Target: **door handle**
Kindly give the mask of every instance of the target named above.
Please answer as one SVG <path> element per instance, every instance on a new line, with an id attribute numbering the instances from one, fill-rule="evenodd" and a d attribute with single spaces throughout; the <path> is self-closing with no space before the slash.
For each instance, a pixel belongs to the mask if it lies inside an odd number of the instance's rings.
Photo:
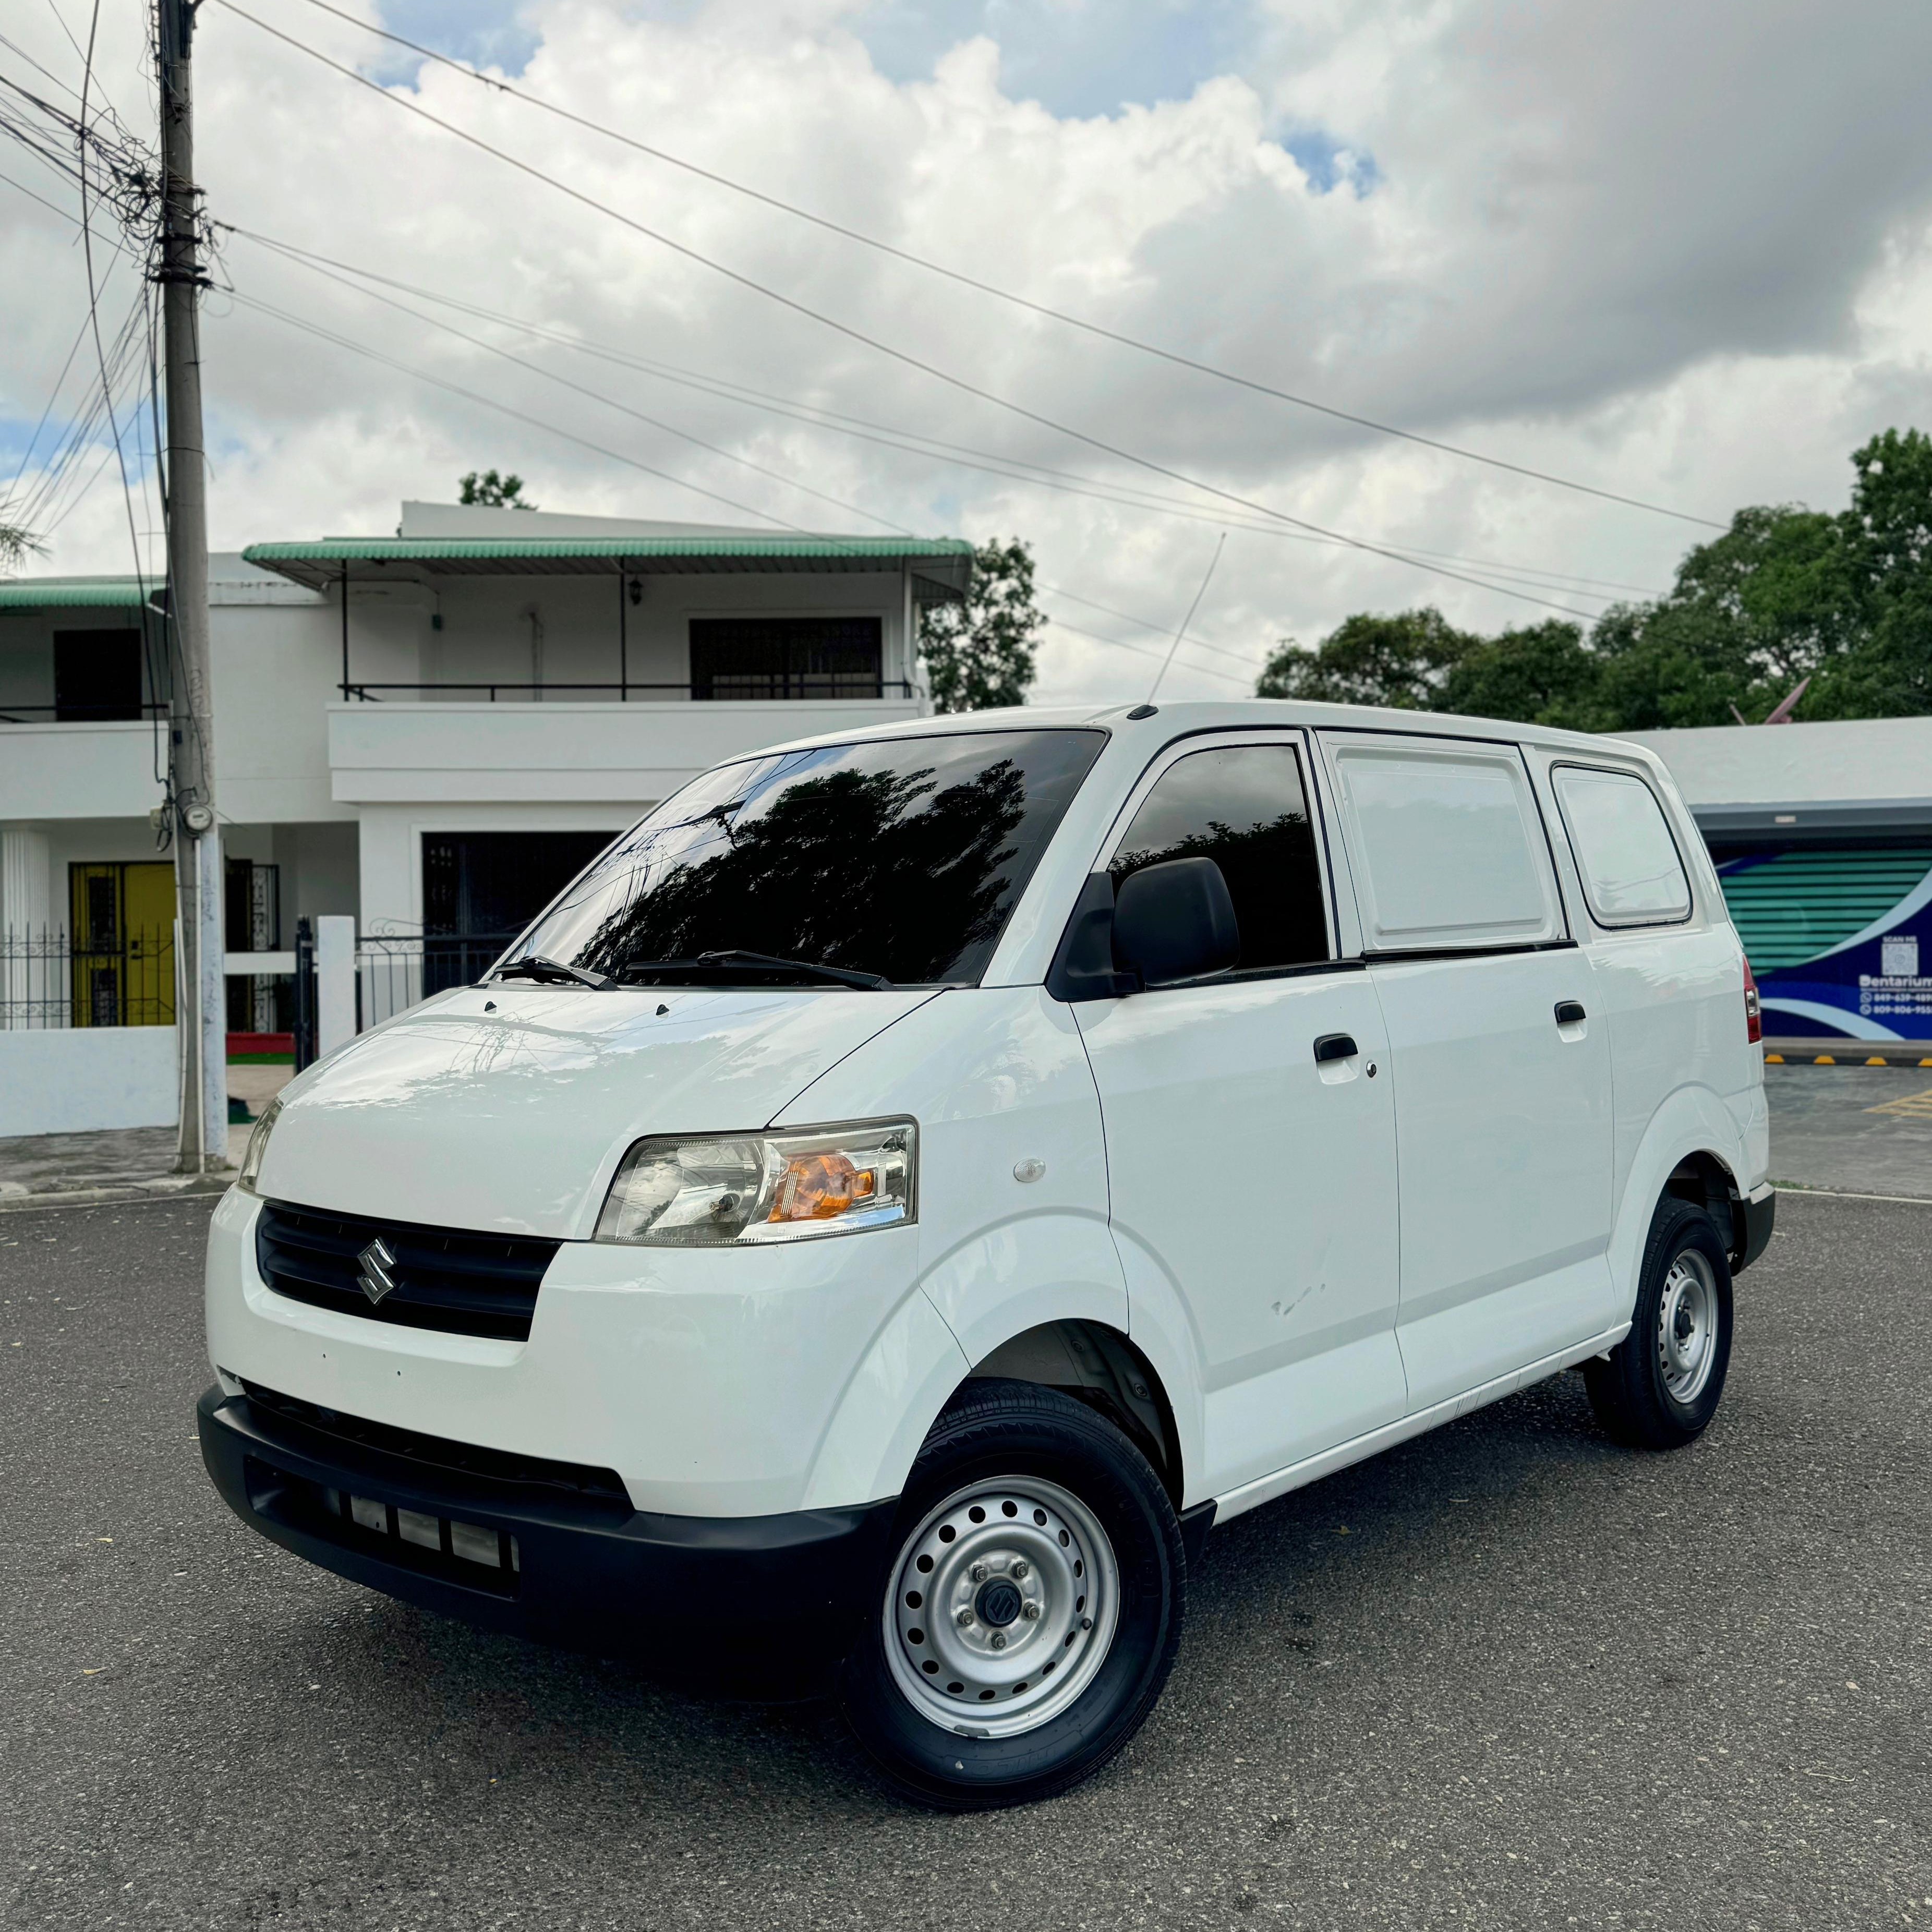
<path id="1" fill-rule="evenodd" d="M 1559 1026 L 1582 1023 L 1587 1017 L 1585 1008 L 1581 1003 L 1574 1000 L 1565 1000 L 1556 1003 L 1554 1011 L 1556 1021 Z"/>
<path id="2" fill-rule="evenodd" d="M 1359 1050 L 1352 1036 L 1342 1032 L 1319 1036 L 1313 1042 L 1313 1056 L 1318 1064 L 1355 1056 Z"/>

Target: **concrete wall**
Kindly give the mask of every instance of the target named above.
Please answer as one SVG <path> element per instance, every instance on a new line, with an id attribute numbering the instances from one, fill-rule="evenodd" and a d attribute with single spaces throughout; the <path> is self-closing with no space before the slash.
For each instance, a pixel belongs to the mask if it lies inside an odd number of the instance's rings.
<path id="1" fill-rule="evenodd" d="M 0 1137 L 87 1131 L 101 1129 L 172 1126 L 178 1119 L 177 1032 L 172 1026 L 0 1031 Z"/>
<path id="2" fill-rule="evenodd" d="M 225 818 L 243 824 L 352 818 L 332 797 L 327 758 L 326 705 L 339 696 L 340 610 L 337 603 L 228 554 L 211 558 L 210 657 L 214 701 L 217 794 Z"/>
<path id="3" fill-rule="evenodd" d="M 0 724 L 0 821 L 142 817 L 163 800 L 163 787 L 155 777 L 157 727 L 149 722 L 48 723 Z"/>

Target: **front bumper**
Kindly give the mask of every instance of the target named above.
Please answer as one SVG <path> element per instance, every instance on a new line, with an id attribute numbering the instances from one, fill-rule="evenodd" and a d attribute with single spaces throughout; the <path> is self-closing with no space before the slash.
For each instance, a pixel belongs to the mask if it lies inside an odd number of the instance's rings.
<path id="1" fill-rule="evenodd" d="M 197 1404 L 203 1461 L 222 1496 L 249 1526 L 313 1563 L 398 1598 L 492 1630 L 635 1659 L 662 1676 L 779 1694 L 810 1690 L 850 1646 L 882 1587 L 896 1502 L 740 1519 L 677 1516 L 632 1510 L 620 1484 L 574 1482 L 561 1466 L 524 1465 L 395 1432 L 393 1448 L 369 1426 L 214 1388 Z M 473 1547 L 478 1529 L 501 1538 L 502 1562 L 487 1564 L 453 1553 L 447 1532 L 440 1547 L 404 1540 L 396 1513 L 461 1526 Z M 388 1510 L 388 1528 L 368 1527 L 350 1513 L 350 1497 Z"/>

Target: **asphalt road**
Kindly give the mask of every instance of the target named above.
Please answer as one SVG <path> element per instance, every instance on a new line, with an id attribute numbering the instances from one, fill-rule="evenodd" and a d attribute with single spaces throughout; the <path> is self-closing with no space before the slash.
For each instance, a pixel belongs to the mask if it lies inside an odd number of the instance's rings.
<path id="1" fill-rule="evenodd" d="M 874 1790 L 823 1708 L 704 1706 L 660 1692 L 627 1670 L 475 1635 L 314 1570 L 249 1534 L 219 1504 L 199 1467 L 190 1408 L 203 1382 L 196 1277 L 206 1201 L 0 1216 L 0 1922 L 8 1927 L 915 1928 L 1203 1926 L 1822 1928 L 1932 1924 L 1932 1414 L 1924 1366 L 1932 1352 L 1932 1206 L 1790 1198 L 1768 1257 L 1741 1283 L 1738 1347 L 1724 1408 L 1700 1445 L 1666 1459 L 1615 1450 L 1594 1431 L 1578 1378 L 1567 1376 L 1227 1526 L 1194 1579 L 1189 1633 L 1165 1701 L 1133 1747 L 1101 1778 L 1047 1807 L 962 1820 L 910 1811 Z"/>

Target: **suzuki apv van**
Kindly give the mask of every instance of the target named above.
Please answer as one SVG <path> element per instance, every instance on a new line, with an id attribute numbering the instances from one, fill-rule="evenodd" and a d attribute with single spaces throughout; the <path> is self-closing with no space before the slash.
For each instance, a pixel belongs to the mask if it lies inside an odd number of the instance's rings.
<path id="1" fill-rule="evenodd" d="M 1773 1212 L 1756 993 L 1709 862 L 1664 766 L 1637 747 L 1483 721 L 1259 702 L 944 716 L 778 748 L 706 772 L 615 841 L 484 975 L 367 1032 L 292 1082 L 262 1119 L 209 1238 L 206 1321 L 215 1382 L 198 1413 L 207 1468 L 244 1522 L 312 1562 L 432 1610 L 682 1672 L 703 1659 L 800 1684 L 826 1672 L 857 1737 L 904 1790 L 956 1808 L 1039 1798 L 1092 1772 L 1135 1733 L 1162 1689 L 1180 1640 L 1187 1568 L 1214 1525 L 1541 1378 L 1580 1366 L 1602 1426 L 1640 1449 L 1675 1448 L 1706 1428 L 1726 1378 L 1733 1279 L 1766 1245 Z"/>

